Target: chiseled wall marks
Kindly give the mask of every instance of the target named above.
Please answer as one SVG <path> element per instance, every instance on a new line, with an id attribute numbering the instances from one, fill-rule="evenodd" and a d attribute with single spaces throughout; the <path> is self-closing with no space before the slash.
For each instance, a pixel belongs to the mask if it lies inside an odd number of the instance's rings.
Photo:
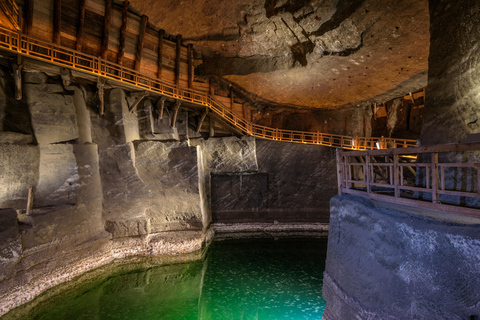
<path id="1" fill-rule="evenodd" d="M 331 213 L 326 266 L 324 277 L 323 297 L 328 301 L 323 318 L 327 320 L 362 319 L 477 319 L 480 315 L 480 251 L 480 242 L 479 225 L 468 220 L 452 222 L 415 215 L 421 211 L 411 207 L 387 205 L 360 197 L 345 195 L 334 197 L 331 202 Z M 440 216 L 433 211 L 430 216 Z"/>

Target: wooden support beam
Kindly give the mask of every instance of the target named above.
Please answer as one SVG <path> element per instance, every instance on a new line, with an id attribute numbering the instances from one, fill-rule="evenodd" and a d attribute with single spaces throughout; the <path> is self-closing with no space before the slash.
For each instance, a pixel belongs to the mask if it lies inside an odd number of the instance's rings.
<path id="1" fill-rule="evenodd" d="M 148 94 L 144 94 L 138 98 L 137 99 L 134 104 L 133 104 L 129 110 L 130 113 L 132 113 L 138 106 L 143 99 L 147 96 L 148 96 Z"/>
<path id="2" fill-rule="evenodd" d="M 175 127 L 176 119 L 178 115 L 178 112 L 180 108 L 181 102 L 181 100 L 177 100 L 174 107 L 173 112 L 171 125 L 174 129 Z"/>
<path id="3" fill-rule="evenodd" d="M 193 46 L 192 44 L 188 44 L 187 48 L 187 52 L 188 70 L 188 88 L 192 88 L 193 86 Z"/>
<path id="4" fill-rule="evenodd" d="M 62 0 L 54 0 L 54 9 L 53 20 L 54 18 L 53 25 L 53 43 L 60 45 L 61 43 L 61 34 L 60 36 L 61 28 L 61 12 Z"/>
<path id="5" fill-rule="evenodd" d="M 205 108 L 205 109 L 200 118 L 199 119 L 199 120 L 196 132 L 200 132 L 201 128 L 206 117 L 208 113 L 208 108 Z"/>
<path id="6" fill-rule="evenodd" d="M 144 41 L 145 33 L 148 21 L 148 17 L 146 15 L 142 15 L 142 19 L 141 20 L 139 34 L 135 59 L 135 70 L 139 71 L 140 69 L 141 64 Z"/>
<path id="7" fill-rule="evenodd" d="M 24 0 L 23 14 L 24 16 L 23 29 L 23 33 L 25 33 L 25 34 L 30 36 L 33 23 L 34 4 L 34 0 Z"/>
<path id="8" fill-rule="evenodd" d="M 98 78 L 97 84 L 98 94 L 99 103 L 98 105 L 99 113 L 101 116 L 104 115 L 104 95 L 105 79 L 101 78 Z"/>
<path id="9" fill-rule="evenodd" d="M 76 50 L 78 51 L 82 51 L 83 41 L 84 26 L 85 20 L 85 14 L 86 0 L 79 0 L 79 16 L 77 28 L 76 41 Z"/>
<path id="10" fill-rule="evenodd" d="M 163 46 L 164 34 L 164 30 L 162 29 L 160 29 L 158 33 L 158 38 L 157 57 L 157 78 L 161 78 L 162 77 L 163 65 Z"/>
<path id="11" fill-rule="evenodd" d="M 230 86 L 230 95 L 229 93 L 230 99 L 230 108 L 233 112 L 234 104 L 234 94 L 232 89 Z"/>
<path id="12" fill-rule="evenodd" d="M 176 38 L 176 47 L 175 66 L 175 83 L 178 87 L 179 86 L 180 80 L 180 61 L 181 49 L 182 37 L 179 33 Z"/>
<path id="13" fill-rule="evenodd" d="M 244 119 L 247 119 L 247 109 L 246 104 L 244 101 L 242 104 L 242 115 Z"/>
<path id="14" fill-rule="evenodd" d="M 29 188 L 29 189 L 27 201 L 26 215 L 30 215 L 33 211 L 33 207 L 34 193 L 35 187 L 33 187 Z"/>
<path id="15" fill-rule="evenodd" d="M 215 130 L 214 128 L 215 122 L 213 118 L 214 117 L 210 117 L 209 126 L 209 137 L 214 137 Z"/>
<path id="16" fill-rule="evenodd" d="M 129 2 L 130 1 L 126 0 L 123 2 L 122 13 L 122 22 L 120 30 L 119 43 L 119 47 L 117 57 L 117 62 L 119 65 L 123 65 L 123 59 L 125 50 L 126 38 L 126 30 L 128 18 L 128 12 Z"/>
<path id="17" fill-rule="evenodd" d="M 112 0 L 105 0 L 104 26 L 102 42 L 101 49 L 101 53 L 100 55 L 102 59 L 107 59 L 109 46 L 110 27 L 112 8 Z"/>
<path id="18" fill-rule="evenodd" d="M 213 97 L 215 92 L 214 91 L 213 81 L 214 80 L 210 79 L 209 84 L 209 94 Z"/>
<path id="19" fill-rule="evenodd" d="M 163 96 L 157 101 L 156 106 L 156 107 L 158 111 L 158 118 L 156 119 L 162 119 L 163 117 L 165 101 L 166 101 L 166 96 Z"/>
<path id="20" fill-rule="evenodd" d="M 22 65 L 20 64 L 13 64 L 13 70 L 15 89 L 15 99 L 17 100 L 21 100 L 22 98 Z"/>

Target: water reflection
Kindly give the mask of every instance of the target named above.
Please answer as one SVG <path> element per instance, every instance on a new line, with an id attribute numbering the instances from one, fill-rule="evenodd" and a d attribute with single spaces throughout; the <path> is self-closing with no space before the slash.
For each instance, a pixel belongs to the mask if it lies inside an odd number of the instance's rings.
<path id="1" fill-rule="evenodd" d="M 234 242 L 216 242 L 211 245 L 204 261 L 200 261 L 131 271 L 106 277 L 96 283 L 87 283 L 74 290 L 69 290 L 31 308 L 28 304 L 5 316 L 6 319 L 143 319 L 317 319 L 321 319 L 325 303 L 321 295 L 326 246 L 326 239 L 301 240 L 261 240 Z"/>

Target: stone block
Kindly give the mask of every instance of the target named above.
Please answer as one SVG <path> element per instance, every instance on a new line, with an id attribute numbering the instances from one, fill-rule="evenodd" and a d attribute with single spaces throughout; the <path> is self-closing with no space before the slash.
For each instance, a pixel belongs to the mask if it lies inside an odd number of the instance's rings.
<path id="1" fill-rule="evenodd" d="M 135 98 L 126 98 L 125 92 L 121 89 L 112 89 L 108 94 L 108 99 L 106 105 L 106 117 L 109 121 L 109 126 L 111 126 L 111 131 L 123 133 L 119 135 L 116 132 L 117 139 L 119 140 L 116 142 L 121 144 L 131 142 L 140 139 L 137 115 L 137 111 L 130 113 L 129 107 L 135 103 Z"/>
<path id="2" fill-rule="evenodd" d="M 197 151 L 197 147 L 190 147 L 183 143 L 179 142 L 168 142 L 143 141 L 135 143 L 135 166 L 141 180 L 146 184 L 151 184 L 161 188 L 181 188 L 193 192 L 198 193 L 198 184 L 199 178 L 198 174 Z"/>
<path id="3" fill-rule="evenodd" d="M 254 137 L 245 136 L 240 138 L 234 137 L 214 138 L 210 138 L 207 140 L 197 140 L 191 141 L 191 145 L 200 145 L 202 149 L 206 167 L 208 171 L 215 173 L 242 172 L 253 172 L 258 171 L 258 168 L 256 152 L 256 141 Z"/>
<path id="4" fill-rule="evenodd" d="M 119 238 L 126 237 L 139 236 L 146 235 L 150 233 L 150 222 L 148 218 L 143 216 L 141 217 L 123 218 L 107 220 L 105 229 L 113 235 L 113 238 Z"/>
<path id="5" fill-rule="evenodd" d="M 72 96 L 48 92 L 50 91 L 56 92 L 60 89 L 52 85 L 46 88 L 42 85 L 24 84 L 24 94 L 26 98 L 31 116 L 32 125 L 38 145 L 62 142 L 74 140 L 78 138 L 78 133 L 75 108 Z"/>
<path id="6" fill-rule="evenodd" d="M 26 145 L 0 144 L 0 207 L 9 207 L 17 209 L 25 209 L 26 207 L 28 192 L 29 188 L 37 185 L 39 178 L 40 151 L 38 146 Z"/>
<path id="7" fill-rule="evenodd" d="M 78 169 L 75 156 L 73 152 L 73 145 L 67 144 L 56 144 L 54 145 L 46 145 L 40 147 L 39 182 L 35 192 L 34 206 L 47 206 L 63 204 L 76 204 L 78 183 Z"/>

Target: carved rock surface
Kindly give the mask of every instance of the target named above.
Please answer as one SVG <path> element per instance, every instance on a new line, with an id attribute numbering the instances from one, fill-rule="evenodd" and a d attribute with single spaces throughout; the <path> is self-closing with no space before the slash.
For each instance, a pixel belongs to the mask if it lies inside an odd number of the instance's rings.
<path id="1" fill-rule="evenodd" d="M 22 245 L 17 220 L 17 212 L 12 209 L 0 209 L 0 266 L 2 269 L 2 273 L 0 273 L 0 281 L 4 280 L 5 277 L 9 275 L 9 268 L 15 264 L 23 255 Z"/>
<path id="2" fill-rule="evenodd" d="M 480 237 L 478 231 L 478 219 L 466 219 L 453 222 L 433 211 L 428 214 L 434 218 L 426 217 L 425 210 L 373 201 L 360 197 L 345 195 L 334 197 L 331 202 L 331 212 L 326 267 L 324 278 L 323 296 L 328 302 L 323 316 L 325 320 L 345 319 L 475 319 L 480 313 L 480 293 L 477 289 L 480 285 Z"/>
<path id="3" fill-rule="evenodd" d="M 480 124 L 478 120 L 480 113 L 478 106 L 480 102 L 478 91 L 480 84 L 480 49 L 476 41 L 480 36 L 480 30 L 477 23 L 480 18 L 480 2 L 464 0 L 452 3 L 444 1 L 430 1 L 432 42 L 429 59 L 428 82 L 421 138 L 421 142 L 425 145 L 459 142 L 469 134 L 479 132 Z"/>
<path id="4" fill-rule="evenodd" d="M 17 209 L 26 209 L 28 192 L 29 188 L 34 186 L 38 183 L 39 175 L 40 151 L 38 146 L 26 145 L 0 144 L 0 207 L 6 208 L 11 207 Z"/>
<path id="5" fill-rule="evenodd" d="M 52 84 L 24 84 L 24 92 L 31 116 L 33 128 L 38 144 L 46 144 L 70 141 L 79 138 L 76 120 L 76 114 L 72 96 L 64 93 L 62 85 Z"/>

